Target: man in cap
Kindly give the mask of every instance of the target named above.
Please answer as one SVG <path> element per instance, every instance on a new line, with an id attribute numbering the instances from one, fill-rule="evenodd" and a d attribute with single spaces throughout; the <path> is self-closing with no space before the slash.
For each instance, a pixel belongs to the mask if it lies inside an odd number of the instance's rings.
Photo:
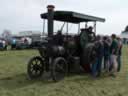
<path id="1" fill-rule="evenodd" d="M 85 48 L 87 43 L 90 43 L 94 41 L 95 39 L 95 33 L 93 31 L 93 27 L 91 26 L 86 29 L 81 29 L 80 39 L 80 43 L 83 50 Z"/>

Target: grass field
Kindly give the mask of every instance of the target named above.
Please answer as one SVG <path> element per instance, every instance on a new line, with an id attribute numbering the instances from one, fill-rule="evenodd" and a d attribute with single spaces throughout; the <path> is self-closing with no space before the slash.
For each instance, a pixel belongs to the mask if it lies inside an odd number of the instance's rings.
<path id="1" fill-rule="evenodd" d="M 123 49 L 122 64 L 123 64 L 121 72 L 120 72 L 116 78 L 113 78 L 107 75 L 107 74 L 101 76 L 103 77 L 99 78 L 95 79 L 97 80 L 92 79 L 89 75 L 85 74 L 86 75 L 75 75 L 67 77 L 63 80 L 57 83 L 55 83 L 50 80 L 43 80 L 45 79 L 35 80 L 31 81 L 27 79 L 26 69 L 28 60 L 32 57 L 36 55 L 38 55 L 38 51 L 34 50 L 14 51 L 0 51 L 0 96 L 128 96 L 128 52 L 127 54 L 128 50 L 126 45 Z"/>

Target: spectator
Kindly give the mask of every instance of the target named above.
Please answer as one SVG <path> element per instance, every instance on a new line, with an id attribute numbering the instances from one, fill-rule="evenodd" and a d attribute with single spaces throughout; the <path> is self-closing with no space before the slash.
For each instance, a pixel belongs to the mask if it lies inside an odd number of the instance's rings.
<path id="1" fill-rule="evenodd" d="M 110 47 L 111 61 L 111 74 L 110 75 L 114 77 L 116 76 L 117 68 L 117 62 L 118 48 L 118 44 L 117 39 L 115 34 L 112 34 L 111 38 L 112 36 L 112 43 Z"/>
<path id="2" fill-rule="evenodd" d="M 92 73 L 93 77 L 95 77 L 100 76 L 101 72 L 102 61 L 104 53 L 103 55 L 104 48 L 103 47 L 103 42 L 101 36 L 97 36 L 96 38 L 97 40 L 95 44 L 96 58 L 96 60 L 94 64 L 92 64 Z"/>
<path id="3" fill-rule="evenodd" d="M 121 68 L 121 61 L 122 49 L 123 46 L 121 38 L 118 37 L 117 39 L 118 41 L 118 53 L 117 60 L 118 64 L 117 71 L 120 72 Z"/>
<path id="4" fill-rule="evenodd" d="M 104 36 L 103 40 L 104 42 L 104 68 L 106 72 L 109 72 L 110 60 L 110 48 L 111 42 L 109 38 L 110 37 Z"/>

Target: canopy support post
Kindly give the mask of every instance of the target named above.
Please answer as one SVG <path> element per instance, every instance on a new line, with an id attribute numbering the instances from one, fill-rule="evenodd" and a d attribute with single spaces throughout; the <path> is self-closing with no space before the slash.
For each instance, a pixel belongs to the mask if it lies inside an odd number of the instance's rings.
<path id="1" fill-rule="evenodd" d="M 42 36 L 45 35 L 45 19 L 43 19 L 43 29 Z"/>
<path id="2" fill-rule="evenodd" d="M 88 22 L 85 22 L 85 30 L 88 26 Z"/>
<path id="3" fill-rule="evenodd" d="M 78 34 L 80 34 L 80 22 L 78 25 Z"/>
<path id="4" fill-rule="evenodd" d="M 69 30 L 68 29 L 68 21 L 67 23 L 67 31 L 66 33 L 67 35 Z"/>
<path id="5" fill-rule="evenodd" d="M 94 31 L 96 34 L 96 20 L 94 23 Z"/>

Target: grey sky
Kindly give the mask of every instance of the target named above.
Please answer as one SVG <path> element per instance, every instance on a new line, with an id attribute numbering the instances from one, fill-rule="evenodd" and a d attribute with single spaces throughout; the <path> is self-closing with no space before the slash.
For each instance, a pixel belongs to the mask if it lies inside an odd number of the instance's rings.
<path id="1" fill-rule="evenodd" d="M 52 4 L 56 6 L 56 9 L 61 10 L 70 10 L 80 12 L 86 14 L 102 17 L 103 17 L 107 20 L 106 21 L 105 23 L 98 23 L 97 28 L 97 33 L 100 34 L 109 34 L 113 33 L 120 34 L 120 33 L 128 23 L 127 20 L 128 15 L 127 11 L 128 9 L 128 5 L 127 7 L 128 1 L 126 0 L 0 0 L 0 34 L 4 29 L 8 29 L 12 31 L 12 33 L 16 33 L 20 31 L 29 30 L 37 30 L 42 31 L 42 21 L 40 18 L 40 13 L 42 13 L 46 11 L 46 7 L 48 4 Z"/>

